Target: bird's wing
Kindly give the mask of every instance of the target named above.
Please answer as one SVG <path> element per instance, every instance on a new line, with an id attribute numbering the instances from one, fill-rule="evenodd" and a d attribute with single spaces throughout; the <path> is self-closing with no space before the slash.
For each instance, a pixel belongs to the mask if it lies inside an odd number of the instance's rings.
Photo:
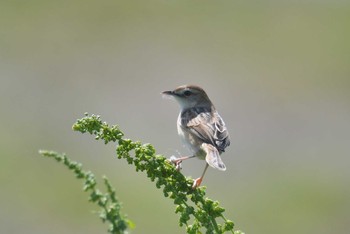
<path id="1" fill-rule="evenodd" d="M 193 117 L 189 116 L 188 121 L 186 125 L 190 130 L 194 134 L 204 142 L 209 143 L 217 147 L 220 152 L 224 152 L 225 148 L 230 145 L 230 140 L 228 132 L 224 122 L 218 113 L 214 110 L 213 112 L 202 111 L 198 113 L 192 113 Z"/>

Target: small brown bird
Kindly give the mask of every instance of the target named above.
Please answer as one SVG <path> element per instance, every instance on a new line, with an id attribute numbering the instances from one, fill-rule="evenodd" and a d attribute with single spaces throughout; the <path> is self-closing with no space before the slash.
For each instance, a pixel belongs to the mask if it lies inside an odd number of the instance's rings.
<path id="1" fill-rule="evenodd" d="M 209 165 L 214 168 L 222 171 L 226 171 L 226 167 L 222 161 L 220 155 L 230 143 L 229 135 L 224 122 L 216 110 L 205 91 L 198 86 L 192 85 L 183 85 L 172 91 L 164 91 L 162 94 L 174 97 L 180 105 L 181 109 L 177 122 L 178 133 L 183 141 L 185 145 L 187 145 L 194 155 L 178 158 L 171 161 L 176 164 L 177 168 L 183 160 L 195 157 L 206 160 L 206 165 L 201 177 L 200 177 L 194 181 L 193 188 L 199 187 Z"/>

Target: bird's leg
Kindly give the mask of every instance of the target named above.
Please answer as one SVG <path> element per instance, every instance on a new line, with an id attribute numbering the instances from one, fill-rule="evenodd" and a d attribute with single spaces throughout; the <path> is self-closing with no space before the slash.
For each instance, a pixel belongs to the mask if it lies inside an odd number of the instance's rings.
<path id="1" fill-rule="evenodd" d="M 192 156 L 186 156 L 178 158 L 172 158 L 170 159 L 172 163 L 176 164 L 180 163 L 185 160 L 188 159 L 195 157 L 194 155 Z"/>
<path id="2" fill-rule="evenodd" d="M 193 156 L 185 156 L 178 158 L 177 158 L 174 156 L 170 157 L 170 162 L 174 163 L 176 167 L 177 170 L 179 171 L 181 169 L 181 165 L 182 161 L 195 157 L 195 155 L 191 155 Z"/>
<path id="3" fill-rule="evenodd" d="M 207 162 L 204 170 L 201 176 L 201 177 L 198 178 L 194 180 L 194 182 L 192 186 L 193 190 L 194 189 L 200 186 L 201 183 L 208 167 L 209 165 Z"/>

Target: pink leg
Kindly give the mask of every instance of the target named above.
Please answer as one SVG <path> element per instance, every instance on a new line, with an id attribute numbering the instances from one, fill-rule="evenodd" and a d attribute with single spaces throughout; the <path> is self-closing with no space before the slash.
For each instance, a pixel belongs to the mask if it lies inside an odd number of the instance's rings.
<path id="1" fill-rule="evenodd" d="M 207 162 L 204 170 L 201 176 L 201 177 L 198 178 L 194 180 L 194 182 L 192 188 L 194 189 L 200 186 L 201 183 L 208 167 L 209 165 Z"/>
<path id="2" fill-rule="evenodd" d="M 173 155 L 170 159 L 171 162 L 175 164 L 177 170 L 180 170 L 181 169 L 181 165 L 182 161 L 195 157 L 194 155 L 192 156 L 186 156 L 178 158 L 177 158 L 174 156 Z"/>
<path id="3" fill-rule="evenodd" d="M 171 159 L 171 163 L 172 162 L 175 164 L 181 163 L 183 161 L 187 159 L 189 159 L 194 157 L 196 156 L 185 156 L 183 157 L 178 158 L 174 159 Z"/>

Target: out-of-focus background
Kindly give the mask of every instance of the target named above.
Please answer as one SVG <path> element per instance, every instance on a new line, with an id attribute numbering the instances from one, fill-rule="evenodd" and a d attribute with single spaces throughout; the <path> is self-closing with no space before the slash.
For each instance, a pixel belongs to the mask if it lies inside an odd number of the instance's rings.
<path id="1" fill-rule="evenodd" d="M 168 156 L 189 153 L 181 144 L 176 132 L 176 120 L 179 108 L 176 102 L 161 98 L 160 92 L 188 83 L 200 85 L 206 90 L 224 119 L 231 135 L 232 143 L 223 157 L 228 170 L 224 173 L 210 168 L 203 183 L 207 188 L 208 197 L 219 201 L 226 210 L 226 216 L 235 222 L 236 227 L 248 233 L 271 234 L 349 233 L 350 201 L 350 6 L 349 1 L 334 0 L 282 1 L 155 1 L 86 0 L 82 1 L 22 1 L 4 1 L 0 3 L 0 99 L 1 111 L 0 152 L 0 233 L 103 233 L 107 228 L 94 213 L 96 207 L 88 202 L 81 185 L 67 169 L 53 161 L 38 155 L 38 149 L 49 149 L 67 153 L 72 159 L 83 163 L 85 169 L 91 170 L 98 175 L 107 175 L 117 189 L 117 195 L 124 205 L 123 210 L 137 226 L 131 233 L 185 233 L 178 225 L 178 216 L 174 214 L 174 205 L 141 173 L 137 173 L 125 162 L 115 157 L 115 146 L 97 142 L 90 136 L 71 131 L 72 124 L 86 112 L 97 114 L 111 124 L 118 124 L 129 138 L 154 144 L 158 153 Z M 199 176 L 205 163 L 195 159 L 184 163 L 183 174 L 194 177 Z"/>

